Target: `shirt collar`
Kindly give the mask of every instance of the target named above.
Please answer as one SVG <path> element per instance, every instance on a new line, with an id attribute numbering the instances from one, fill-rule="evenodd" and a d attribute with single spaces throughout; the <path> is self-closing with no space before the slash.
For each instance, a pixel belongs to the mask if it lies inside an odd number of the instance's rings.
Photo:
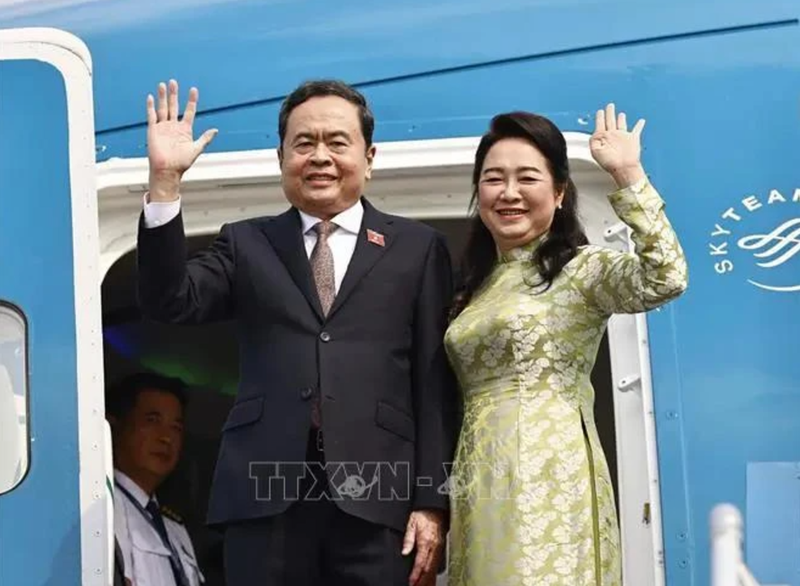
<path id="1" fill-rule="evenodd" d="M 150 498 L 145 491 L 141 488 L 129 477 L 118 469 L 114 469 L 114 473 L 115 481 L 121 485 L 126 490 L 136 499 L 143 508 L 148 504 Z M 152 500 L 156 500 L 154 494 Z"/>
<path id="2" fill-rule="evenodd" d="M 333 217 L 331 221 L 341 228 L 354 234 L 358 234 L 361 228 L 364 212 L 363 205 L 360 198 L 353 206 Z M 303 235 L 305 234 L 321 221 L 320 219 L 310 215 L 298 209 L 301 218 Z"/>
<path id="3" fill-rule="evenodd" d="M 501 263 L 508 263 L 518 261 L 531 261 L 534 253 L 548 237 L 549 233 L 545 232 L 537 237 L 533 240 L 527 243 L 504 252 L 497 248 L 497 252 L 498 258 Z"/>

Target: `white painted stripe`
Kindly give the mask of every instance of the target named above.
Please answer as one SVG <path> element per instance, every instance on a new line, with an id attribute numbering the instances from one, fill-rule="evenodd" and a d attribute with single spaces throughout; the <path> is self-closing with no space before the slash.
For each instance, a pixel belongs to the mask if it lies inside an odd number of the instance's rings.
<path id="1" fill-rule="evenodd" d="M 367 187 L 367 197 L 384 212 L 420 219 L 464 218 L 467 214 L 470 191 L 470 172 L 480 137 L 467 137 L 378 143 L 373 176 Z M 248 217 L 277 214 L 285 210 L 287 203 L 280 184 L 280 171 L 275 148 L 260 150 L 202 154 L 185 175 L 182 182 L 182 206 L 185 229 L 188 236 L 216 233 L 223 223 Z M 135 248 L 137 223 L 149 175 L 147 157 L 130 159 L 115 158 L 98 164 L 98 190 L 100 221 L 101 276 L 105 275 L 113 264 Z M 581 187 L 599 182 L 593 191 L 603 192 L 614 187 L 591 158 L 587 134 L 565 132 L 573 179 Z M 196 134 L 204 129 L 196 127 Z"/>

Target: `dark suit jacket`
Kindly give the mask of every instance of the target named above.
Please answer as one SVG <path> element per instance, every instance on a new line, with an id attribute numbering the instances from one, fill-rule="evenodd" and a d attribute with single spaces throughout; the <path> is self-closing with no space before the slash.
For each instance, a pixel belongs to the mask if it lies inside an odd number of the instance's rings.
<path id="1" fill-rule="evenodd" d="M 140 219 L 138 250 L 139 298 L 145 316 L 172 323 L 197 323 L 235 318 L 240 346 L 240 380 L 237 398 L 225 424 L 210 498 L 208 521 L 213 525 L 271 515 L 284 511 L 297 497 L 297 484 L 306 454 L 312 393 L 321 393 L 325 456 L 331 481 L 338 486 L 354 475 L 369 484 L 345 483 L 355 491 L 336 501 L 346 511 L 363 519 L 403 530 L 411 509 L 430 508 L 447 509 L 447 496 L 442 490 L 455 445 L 457 400 L 455 383 L 444 352 L 443 339 L 452 292 L 452 267 L 444 237 L 424 224 L 380 213 L 363 198 L 365 211 L 361 230 L 349 267 L 327 319 L 322 313 L 302 238 L 300 216 L 294 208 L 274 218 L 258 218 L 225 225 L 210 249 L 187 261 L 182 216 L 161 227 L 146 229 Z M 384 235 L 384 246 L 368 241 L 367 228 Z"/>

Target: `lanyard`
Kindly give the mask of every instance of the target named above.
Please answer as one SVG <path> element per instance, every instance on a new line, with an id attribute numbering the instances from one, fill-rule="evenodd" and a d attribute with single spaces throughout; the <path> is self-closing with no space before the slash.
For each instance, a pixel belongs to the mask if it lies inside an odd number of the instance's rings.
<path id="1" fill-rule="evenodd" d="M 167 536 L 162 534 L 152 516 L 127 489 L 115 481 L 115 486 L 123 492 L 123 493 L 139 512 L 146 521 L 150 524 L 161 539 L 162 543 L 170 552 L 170 562 L 176 582 L 176 586 L 188 586 L 189 583 L 184 571 L 179 557 L 174 547 L 169 540 Z"/>

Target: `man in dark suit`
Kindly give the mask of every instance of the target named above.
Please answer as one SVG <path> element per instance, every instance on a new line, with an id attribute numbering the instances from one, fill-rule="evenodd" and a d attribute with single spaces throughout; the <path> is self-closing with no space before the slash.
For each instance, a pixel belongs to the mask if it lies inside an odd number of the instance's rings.
<path id="1" fill-rule="evenodd" d="M 146 316 L 172 323 L 201 323 L 221 319 L 236 319 L 241 348 L 239 393 L 224 428 L 209 507 L 208 523 L 224 526 L 227 586 L 316 585 L 396 585 L 433 583 L 442 553 L 448 513 L 445 466 L 452 458 L 456 436 L 457 392 L 442 344 L 452 290 L 451 263 L 444 238 L 424 224 L 380 213 L 363 196 L 376 152 L 372 139 L 374 120 L 364 97 L 350 86 L 336 81 L 309 82 L 296 89 L 284 102 L 279 117 L 279 154 L 284 192 L 292 208 L 275 218 L 258 218 L 225 225 L 210 248 L 187 262 L 179 192 L 181 177 L 217 133 L 211 129 L 194 141 L 192 130 L 199 93 L 192 87 L 183 119 L 179 119 L 177 82 L 159 85 L 157 100 L 148 95 L 148 143 L 150 186 L 139 228 L 138 261 L 140 302 Z"/>

